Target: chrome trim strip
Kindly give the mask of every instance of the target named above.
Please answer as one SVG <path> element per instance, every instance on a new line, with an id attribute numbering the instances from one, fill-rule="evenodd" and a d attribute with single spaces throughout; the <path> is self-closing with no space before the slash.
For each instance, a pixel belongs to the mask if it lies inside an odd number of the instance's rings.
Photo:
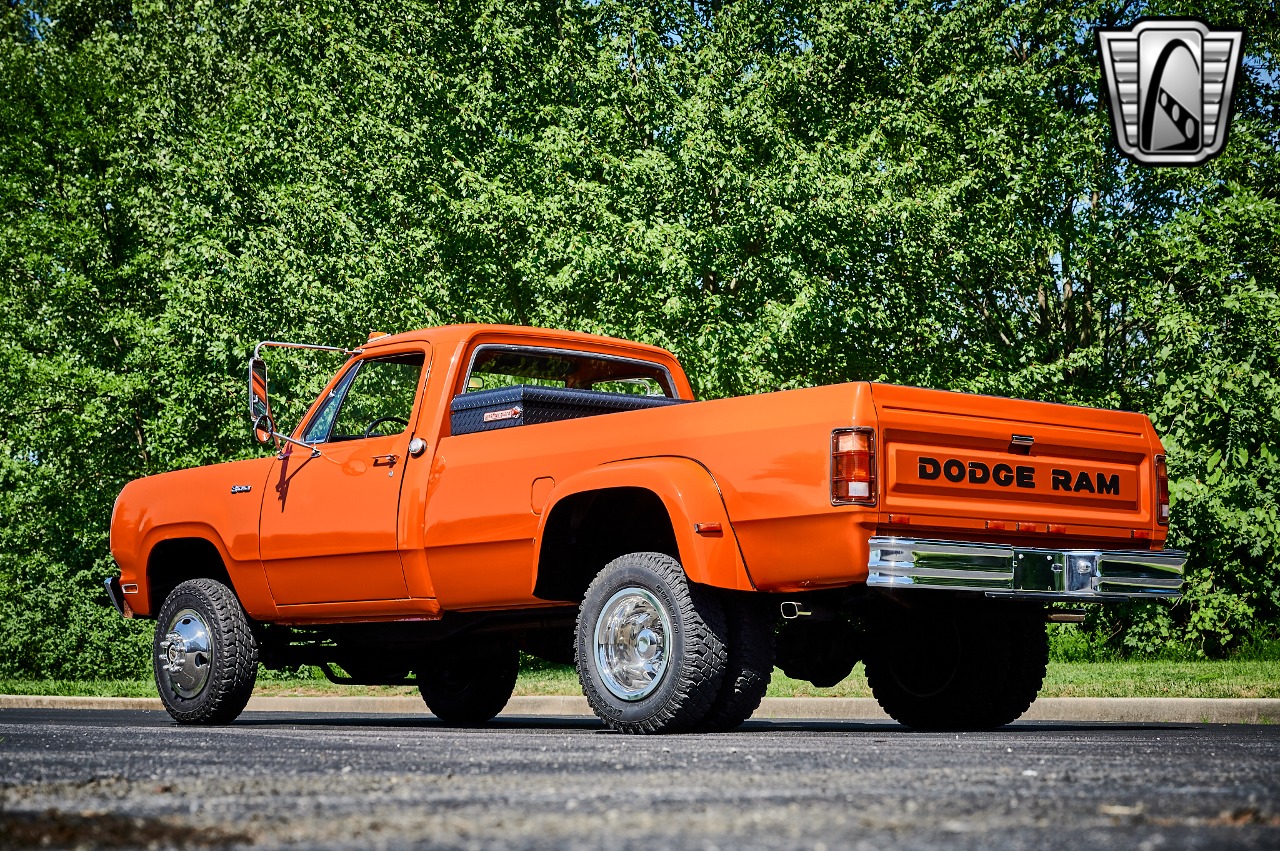
<path id="1" fill-rule="evenodd" d="M 1080 604 L 1091 603 L 1103 603 L 1124 600 L 1178 599 L 1181 595 L 1181 591 L 1152 591 L 1140 593 L 1093 593 L 1071 592 L 1016 591 L 979 589 L 973 590 L 982 590 L 987 598 Z"/>
<path id="2" fill-rule="evenodd" d="M 1007 545 L 906 539 L 891 537 L 873 537 L 871 541 L 873 549 L 880 548 L 882 561 L 912 561 L 914 553 L 924 553 L 972 558 L 1008 558 L 1012 556 L 1013 548 Z"/>
<path id="3" fill-rule="evenodd" d="M 1012 573 L 1003 571 L 989 571 L 919 567 L 903 568 L 879 569 L 876 574 L 882 577 L 926 578 L 987 580 L 1008 582 L 1012 581 Z"/>
<path id="4" fill-rule="evenodd" d="M 1097 601 L 1159 597 L 1179 597 L 1187 554 L 1176 550 L 1148 551 L 1064 550 L 990 543 L 911 539 L 879 535 L 870 539 L 867 586 L 890 588 L 915 587 L 981 591 L 991 596 L 1012 596 L 1035 599 Z"/>
<path id="5" fill-rule="evenodd" d="M 1183 582 L 1182 578 L 1156 577 L 1133 577 L 1112 575 L 1102 577 L 1103 581 L 1108 584 L 1128 585 L 1138 587 L 1161 588 L 1175 590 L 1179 590 Z"/>

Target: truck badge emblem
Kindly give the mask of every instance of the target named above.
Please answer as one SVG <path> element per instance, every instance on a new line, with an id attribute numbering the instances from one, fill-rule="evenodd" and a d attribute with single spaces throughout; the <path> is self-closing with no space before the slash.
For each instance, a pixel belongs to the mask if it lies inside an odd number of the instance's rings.
<path id="1" fill-rule="evenodd" d="M 518 406 L 513 408 L 487 412 L 483 414 L 482 420 L 487 423 L 497 421 L 519 418 L 522 412 Z"/>
<path id="2" fill-rule="evenodd" d="M 1212 29 L 1201 20 L 1186 18 L 1146 18 L 1125 29 L 1096 29 L 1105 92 L 1108 98 L 1115 142 L 1122 154 L 1137 163 L 1152 166 L 1197 166 L 1222 152 L 1227 141 L 1234 85 L 1242 56 L 1243 29 Z"/>
<path id="3" fill-rule="evenodd" d="M 252 490 L 252 485 L 231 485 L 231 494 L 247 493 Z"/>

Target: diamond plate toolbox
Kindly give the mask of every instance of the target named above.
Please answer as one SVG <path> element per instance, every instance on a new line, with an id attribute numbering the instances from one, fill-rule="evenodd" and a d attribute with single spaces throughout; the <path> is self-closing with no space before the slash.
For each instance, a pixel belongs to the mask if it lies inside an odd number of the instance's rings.
<path id="1" fill-rule="evenodd" d="M 594 416 L 611 413 L 674 405 L 688 401 L 658 396 L 637 395 L 525 385 L 472 392 L 457 396 L 451 401 L 451 433 L 457 435 Z"/>

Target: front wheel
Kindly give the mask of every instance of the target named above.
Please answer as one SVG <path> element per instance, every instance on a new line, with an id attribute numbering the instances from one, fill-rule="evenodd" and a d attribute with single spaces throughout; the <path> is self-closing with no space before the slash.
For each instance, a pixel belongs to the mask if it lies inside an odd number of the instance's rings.
<path id="1" fill-rule="evenodd" d="M 519 652 L 514 647 L 496 646 L 489 648 L 474 648 L 467 652 L 454 653 L 421 665 L 416 673 L 420 693 L 429 710 L 442 721 L 457 726 L 474 726 L 486 723 L 500 713 L 513 693 L 519 670 Z"/>
<path id="2" fill-rule="evenodd" d="M 179 584 L 166 598 L 158 615 L 154 638 L 154 670 L 157 689 L 167 711 L 178 723 L 208 725 L 229 723 L 241 713 L 248 702 L 256 680 L 258 660 L 257 646 L 246 615 L 234 594 L 226 585 L 211 579 L 194 579 Z"/>
<path id="3" fill-rule="evenodd" d="M 581 605 L 576 631 L 575 662 L 583 690 L 594 712 L 612 729 L 630 733 L 671 733 L 693 729 L 708 716 L 723 684 L 728 661 L 725 615 L 717 597 L 709 590 L 689 583 L 678 560 L 661 553 L 633 553 L 619 557 L 607 565 L 589 586 Z"/>

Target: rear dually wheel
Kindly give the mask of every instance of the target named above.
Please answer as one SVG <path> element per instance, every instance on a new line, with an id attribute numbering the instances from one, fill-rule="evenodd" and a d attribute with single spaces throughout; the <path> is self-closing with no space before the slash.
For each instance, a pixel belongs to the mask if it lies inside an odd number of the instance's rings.
<path id="1" fill-rule="evenodd" d="M 591 583 L 582 602 L 577 625 L 575 661 L 583 690 L 594 712 L 612 729 L 630 733 L 672 733 L 694 729 L 709 715 L 725 677 L 728 660 L 725 613 L 713 591 L 689 583 L 678 560 L 661 553 L 631 553 L 611 561 Z"/>

